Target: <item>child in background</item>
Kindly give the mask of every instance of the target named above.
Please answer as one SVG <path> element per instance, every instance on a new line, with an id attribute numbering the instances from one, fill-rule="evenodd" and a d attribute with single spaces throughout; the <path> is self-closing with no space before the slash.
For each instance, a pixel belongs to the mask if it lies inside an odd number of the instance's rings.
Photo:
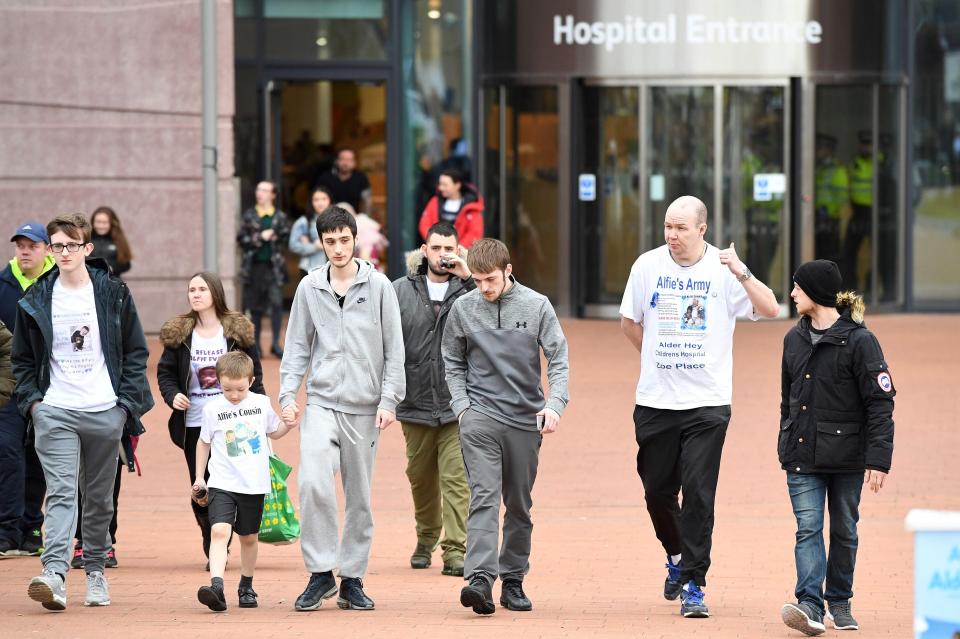
<path id="1" fill-rule="evenodd" d="M 258 552 L 258 534 L 263 511 L 264 495 L 270 490 L 269 447 L 262 445 L 264 438 L 279 439 L 297 424 L 294 419 L 281 422 L 266 396 L 248 392 L 254 377 L 253 362 L 249 356 L 237 350 L 223 355 L 217 362 L 216 371 L 223 394 L 209 401 L 204 408 L 202 425 L 197 446 L 197 479 L 192 488 L 196 500 L 207 496 L 211 528 L 210 563 L 211 585 L 200 587 L 197 596 L 199 601 L 218 613 L 227 609 L 223 581 L 227 555 L 227 545 L 233 531 L 239 536 L 241 547 L 241 576 L 238 591 L 240 608 L 257 608 L 257 595 L 251 586 Z M 203 480 L 208 460 L 210 464 L 208 483 Z"/>

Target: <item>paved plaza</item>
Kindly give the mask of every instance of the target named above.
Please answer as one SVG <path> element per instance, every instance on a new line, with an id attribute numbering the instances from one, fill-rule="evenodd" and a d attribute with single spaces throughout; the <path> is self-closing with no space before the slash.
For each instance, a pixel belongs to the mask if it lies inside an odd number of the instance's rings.
<path id="1" fill-rule="evenodd" d="M 262 546 L 255 581 L 261 608 L 242 610 L 235 607 L 240 548 L 235 550 L 226 575 L 229 612 L 215 615 L 196 601 L 196 588 L 208 582 L 198 531 L 188 504 L 189 483 L 182 454 L 167 438 L 167 409 L 155 386 L 160 341 L 151 335 L 151 379 L 158 405 L 146 418 L 147 432 L 138 451 L 144 476 L 124 475 L 117 549 L 120 568 L 107 571 L 113 602 L 109 608 L 83 608 L 85 581 L 78 570 L 68 575 L 68 611 L 51 614 L 27 598 L 27 582 L 41 570 L 36 557 L 0 561 L 0 622 L 7 637 L 255 637 L 259 639 L 305 637 L 581 637 L 801 637 L 780 623 L 779 606 L 792 599 L 794 519 L 776 454 L 782 338 L 791 322 L 739 323 L 736 335 L 733 417 L 728 431 L 718 492 L 713 557 L 706 590 L 711 619 L 682 619 L 678 603 L 662 599 L 664 557 L 647 515 L 636 467 L 631 412 L 640 359 L 612 321 L 567 320 L 563 322 L 570 343 L 571 403 L 556 434 L 545 437 L 534 498 L 533 554 L 525 587 L 535 606 L 531 614 L 499 610 L 491 617 L 480 617 L 458 605 L 460 579 L 442 576 L 439 551 L 430 570 L 411 571 L 407 560 L 416 543 L 402 434 L 397 424 L 384 433 L 374 479 L 375 536 L 365 589 L 376 602 L 375 611 L 341 611 L 331 599 L 316 613 L 294 613 L 293 602 L 307 581 L 298 546 Z M 863 493 L 859 553 L 852 609 L 863 627 L 857 637 L 912 637 L 912 534 L 904 530 L 903 519 L 910 508 L 960 509 L 955 468 L 960 441 L 956 415 L 960 412 L 960 319 L 955 315 L 870 316 L 866 320 L 883 345 L 898 392 L 895 415 L 897 433 L 891 476 L 881 494 Z M 281 457 L 298 467 L 298 431 L 274 444 Z M 269 356 L 264 362 L 266 388 L 275 401 L 279 360 Z"/>

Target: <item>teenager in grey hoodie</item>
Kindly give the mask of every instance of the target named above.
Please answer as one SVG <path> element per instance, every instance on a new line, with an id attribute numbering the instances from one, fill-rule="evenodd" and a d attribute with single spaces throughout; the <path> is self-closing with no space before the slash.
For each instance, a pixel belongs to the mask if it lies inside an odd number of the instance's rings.
<path id="1" fill-rule="evenodd" d="M 568 361 L 566 340 L 549 299 L 514 280 L 508 249 L 500 240 L 482 239 L 473 244 L 466 261 L 478 288 L 458 299 L 449 314 L 443 338 L 442 351 L 453 412 L 459 417 L 461 446 L 471 492 L 464 574 L 469 583 L 461 590 L 460 603 L 480 614 L 493 614 L 492 585 L 498 576 L 503 580 L 500 603 L 510 610 L 527 611 L 533 608 L 521 585 L 529 566 L 532 526 L 530 515 L 532 487 L 536 477 L 542 434 L 555 432 L 568 399 Z M 548 361 L 549 398 L 545 399 L 541 384 L 540 349 Z M 499 509 L 501 497 L 506 509 L 503 526 L 503 542 L 498 554 Z"/>
<path id="2" fill-rule="evenodd" d="M 353 215 L 336 205 L 317 217 L 317 226 L 329 263 L 310 272 L 299 284 L 290 312 L 283 358 L 280 365 L 281 385 L 279 400 L 285 420 L 300 417 L 296 394 L 306 377 L 306 406 L 301 427 L 299 485 L 302 514 L 302 554 L 311 576 L 307 587 L 294 604 L 297 611 L 314 610 L 339 591 L 332 570 L 339 565 L 340 579 L 338 606 L 345 609 L 372 609 L 375 603 L 364 593 L 361 579 L 366 574 L 373 529 L 370 489 L 379 433 L 395 420 L 396 407 L 405 394 L 404 348 L 397 296 L 389 279 L 364 261 L 353 258 L 357 229 Z M 338 554 L 338 517 L 335 476 L 340 472 L 345 498 L 345 520 Z"/>

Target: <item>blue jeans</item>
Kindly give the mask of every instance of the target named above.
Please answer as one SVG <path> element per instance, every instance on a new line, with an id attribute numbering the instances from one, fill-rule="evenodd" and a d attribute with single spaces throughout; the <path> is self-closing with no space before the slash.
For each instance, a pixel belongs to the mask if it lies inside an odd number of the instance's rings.
<path id="1" fill-rule="evenodd" d="M 802 474 L 787 472 L 787 485 L 797 523 L 795 554 L 797 574 L 796 597 L 799 602 L 806 602 L 824 612 L 824 600 L 831 602 L 846 602 L 853 596 L 852 587 L 858 542 L 857 525 L 859 518 L 858 510 L 863 482 L 863 473 L 825 474 Z M 825 551 L 823 533 L 824 509 L 825 497 L 830 518 L 830 537 L 829 558 Z"/>

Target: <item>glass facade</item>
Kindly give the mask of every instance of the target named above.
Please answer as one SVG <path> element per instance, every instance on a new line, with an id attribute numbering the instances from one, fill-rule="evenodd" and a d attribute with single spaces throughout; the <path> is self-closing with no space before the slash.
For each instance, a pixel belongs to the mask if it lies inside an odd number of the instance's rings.
<path id="1" fill-rule="evenodd" d="M 908 178 L 912 183 L 913 191 L 909 204 L 913 212 L 912 241 L 912 283 L 914 304 L 921 307 L 960 308 L 960 4 L 954 0 L 921 0 L 915 3 L 913 101 L 911 129 L 913 157 Z"/>
<path id="2" fill-rule="evenodd" d="M 404 219 L 410 221 L 403 227 L 403 242 L 406 247 L 418 246 L 421 239 L 417 228 L 420 215 L 428 201 L 435 193 L 439 174 L 448 167 L 460 170 L 470 184 L 476 181 L 476 171 L 471 158 L 474 94 L 472 43 L 472 0 L 414 0 L 404 3 L 402 38 L 403 66 L 403 157 L 402 170 Z"/>
<path id="3" fill-rule="evenodd" d="M 707 56 L 663 58 L 661 48 L 543 40 L 556 14 L 576 13 L 575 23 L 616 19 L 620 11 L 598 1 L 558 0 L 558 5 L 465 0 L 235 0 L 234 41 L 236 60 L 235 164 L 244 205 L 249 204 L 256 181 L 268 176 L 283 182 L 282 204 L 295 213 L 305 208 L 305 193 L 340 145 L 357 147 L 359 166 L 371 177 L 373 216 L 386 227 L 394 271 L 401 268 L 400 254 L 421 244 L 417 223 L 443 169 L 457 168 L 482 189 L 487 234 L 504 239 L 515 254 L 518 276 L 573 311 L 618 304 L 626 272 L 638 253 L 662 244 L 662 215 L 673 197 L 696 193 L 711 209 L 707 240 L 725 246 L 732 242 L 755 273 L 786 301 L 792 268 L 801 259 L 827 257 L 840 263 L 846 284 L 883 309 L 960 308 L 960 77 L 960 6 L 954 0 L 808 1 L 796 12 L 825 24 L 822 45 L 776 48 L 757 42 L 744 49 L 713 42 Z M 749 19 L 755 2 L 690 0 L 688 11 L 721 11 Z M 682 10 L 651 0 L 622 0 L 633 13 Z M 577 174 L 596 176 L 593 200 L 578 197 Z M 842 39 L 855 18 L 874 26 Z M 638 61 L 634 71 L 622 67 L 625 58 Z M 744 66 L 745 49 L 758 63 Z"/>
<path id="4" fill-rule="evenodd" d="M 417 224 L 422 209 L 434 191 L 439 172 L 452 165 L 462 168 L 474 179 L 470 151 L 473 129 L 474 76 L 472 54 L 472 0 L 238 0 L 234 5 L 236 79 L 235 162 L 243 206 L 251 204 L 255 182 L 270 178 L 280 185 L 280 206 L 296 217 L 305 210 L 318 179 L 332 170 L 338 148 L 354 149 L 358 168 L 366 174 L 372 189 L 368 214 L 381 224 L 391 243 L 387 252 L 394 276 L 402 269 L 404 251 L 420 246 Z"/>

